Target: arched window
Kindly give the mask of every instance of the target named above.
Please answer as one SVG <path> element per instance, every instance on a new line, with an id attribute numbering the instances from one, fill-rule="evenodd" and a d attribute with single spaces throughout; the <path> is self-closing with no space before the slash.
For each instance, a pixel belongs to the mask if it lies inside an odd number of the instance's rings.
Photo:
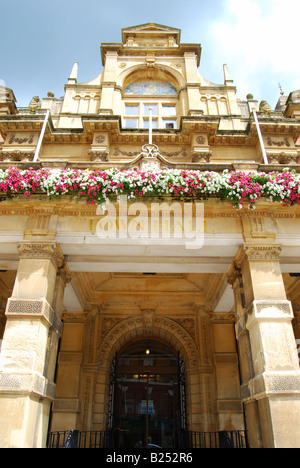
<path id="1" fill-rule="evenodd" d="M 129 85 L 127 87 L 124 92 L 125 95 L 166 95 L 177 96 L 177 92 L 173 85 L 168 82 L 150 79 L 151 80 L 141 80 L 135 81 Z"/>
<path id="2" fill-rule="evenodd" d="M 149 128 L 149 111 L 152 107 L 152 111 L 153 121 L 152 119 L 153 128 L 163 128 L 176 129 L 178 124 L 177 111 L 177 90 L 170 82 L 153 78 L 149 79 L 145 78 L 136 80 L 127 85 L 124 91 L 124 103 L 123 124 L 125 128 Z"/>

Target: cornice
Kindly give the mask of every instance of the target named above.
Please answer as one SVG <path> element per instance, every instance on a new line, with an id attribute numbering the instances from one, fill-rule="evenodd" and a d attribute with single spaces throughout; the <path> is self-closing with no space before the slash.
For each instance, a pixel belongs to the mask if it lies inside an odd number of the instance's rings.
<path id="1" fill-rule="evenodd" d="M 87 205 L 85 201 L 79 201 L 71 196 L 64 196 L 61 198 L 49 198 L 45 193 L 38 193 L 30 199 L 25 199 L 22 193 L 11 198 L 6 198 L 2 197 L 0 204 L 0 216 L 9 215 L 28 216 L 32 214 L 42 213 L 63 216 L 97 216 L 97 205 Z M 229 201 L 213 197 L 205 200 L 182 198 L 178 197 L 177 201 L 180 203 L 186 203 L 187 201 L 204 203 L 205 214 L 205 218 L 229 218 L 242 219 L 244 216 L 249 217 L 261 217 L 279 219 L 300 219 L 300 211 L 298 206 L 282 207 L 281 202 L 268 202 L 260 200 L 256 209 L 252 210 L 245 208 L 238 210 L 234 209 Z M 143 200 L 146 205 L 156 202 L 160 203 L 165 202 L 173 202 L 172 197 L 163 196 L 163 198 L 149 197 Z M 118 203 L 115 199 L 111 203 Z"/>
<path id="2" fill-rule="evenodd" d="M 257 144 L 258 139 L 256 126 L 252 119 L 246 119 L 236 115 L 220 116 L 203 115 L 199 110 L 196 115 L 181 116 L 179 128 L 170 130 L 162 129 L 153 129 L 153 140 L 156 144 L 160 142 L 161 138 L 167 143 L 174 144 L 186 144 L 193 133 L 207 133 L 209 145 L 247 145 L 252 146 Z M 79 118 L 83 128 L 56 128 L 50 115 L 44 138 L 44 143 L 91 143 L 94 132 L 109 132 L 111 143 L 126 143 L 139 142 L 143 144 L 148 137 L 148 130 L 142 129 L 122 129 L 121 115 L 77 114 L 64 113 L 59 117 Z M 6 116 L 0 116 L 0 131 L 4 137 L 10 132 L 40 132 L 46 114 L 42 113 L 29 113 Z M 295 141 L 300 134 L 300 124 L 299 120 L 276 117 L 259 116 L 259 121 L 263 134 L 275 134 L 283 136 L 291 135 Z M 245 130 L 219 130 L 220 123 L 223 117 L 230 119 L 239 118 L 244 122 Z"/>

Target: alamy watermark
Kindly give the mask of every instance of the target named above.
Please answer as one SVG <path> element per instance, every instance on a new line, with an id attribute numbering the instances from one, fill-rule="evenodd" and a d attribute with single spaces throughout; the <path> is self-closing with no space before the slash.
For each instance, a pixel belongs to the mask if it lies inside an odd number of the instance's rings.
<path id="1" fill-rule="evenodd" d="M 180 238 L 180 244 L 183 243 L 186 249 L 200 249 L 204 243 L 204 203 L 185 203 L 181 204 L 177 202 L 170 204 L 166 202 L 146 204 L 141 202 L 128 203 L 128 199 L 125 195 L 121 195 L 117 207 L 114 204 L 110 203 L 104 207 L 97 207 L 97 215 L 101 217 L 97 224 L 96 231 L 97 236 L 102 239 L 151 239 L 152 242 L 160 244 L 166 239 L 172 239 L 173 245 Z"/>

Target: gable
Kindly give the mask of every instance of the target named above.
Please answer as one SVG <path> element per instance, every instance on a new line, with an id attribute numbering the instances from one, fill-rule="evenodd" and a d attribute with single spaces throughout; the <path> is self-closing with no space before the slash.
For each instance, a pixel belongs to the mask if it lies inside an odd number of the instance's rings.
<path id="1" fill-rule="evenodd" d="M 122 29 L 122 42 L 126 44 L 128 37 L 145 36 L 147 37 L 152 36 L 172 36 L 175 38 L 177 45 L 180 41 L 180 36 L 181 30 L 179 29 L 150 22 L 145 24 L 130 27 Z"/>

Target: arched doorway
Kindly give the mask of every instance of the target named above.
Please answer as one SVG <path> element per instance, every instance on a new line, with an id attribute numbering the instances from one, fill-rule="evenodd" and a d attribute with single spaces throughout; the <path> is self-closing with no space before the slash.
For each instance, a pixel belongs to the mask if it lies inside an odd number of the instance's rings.
<path id="1" fill-rule="evenodd" d="M 151 443 L 164 448 L 174 448 L 178 446 L 178 439 L 181 429 L 186 429 L 185 387 L 184 364 L 180 355 L 164 343 L 151 339 L 143 339 L 130 344 L 121 350 L 116 356 L 112 368 L 110 395 L 110 427 L 113 431 L 115 447 L 124 448 L 132 448 L 142 446 L 146 443 Z"/>

